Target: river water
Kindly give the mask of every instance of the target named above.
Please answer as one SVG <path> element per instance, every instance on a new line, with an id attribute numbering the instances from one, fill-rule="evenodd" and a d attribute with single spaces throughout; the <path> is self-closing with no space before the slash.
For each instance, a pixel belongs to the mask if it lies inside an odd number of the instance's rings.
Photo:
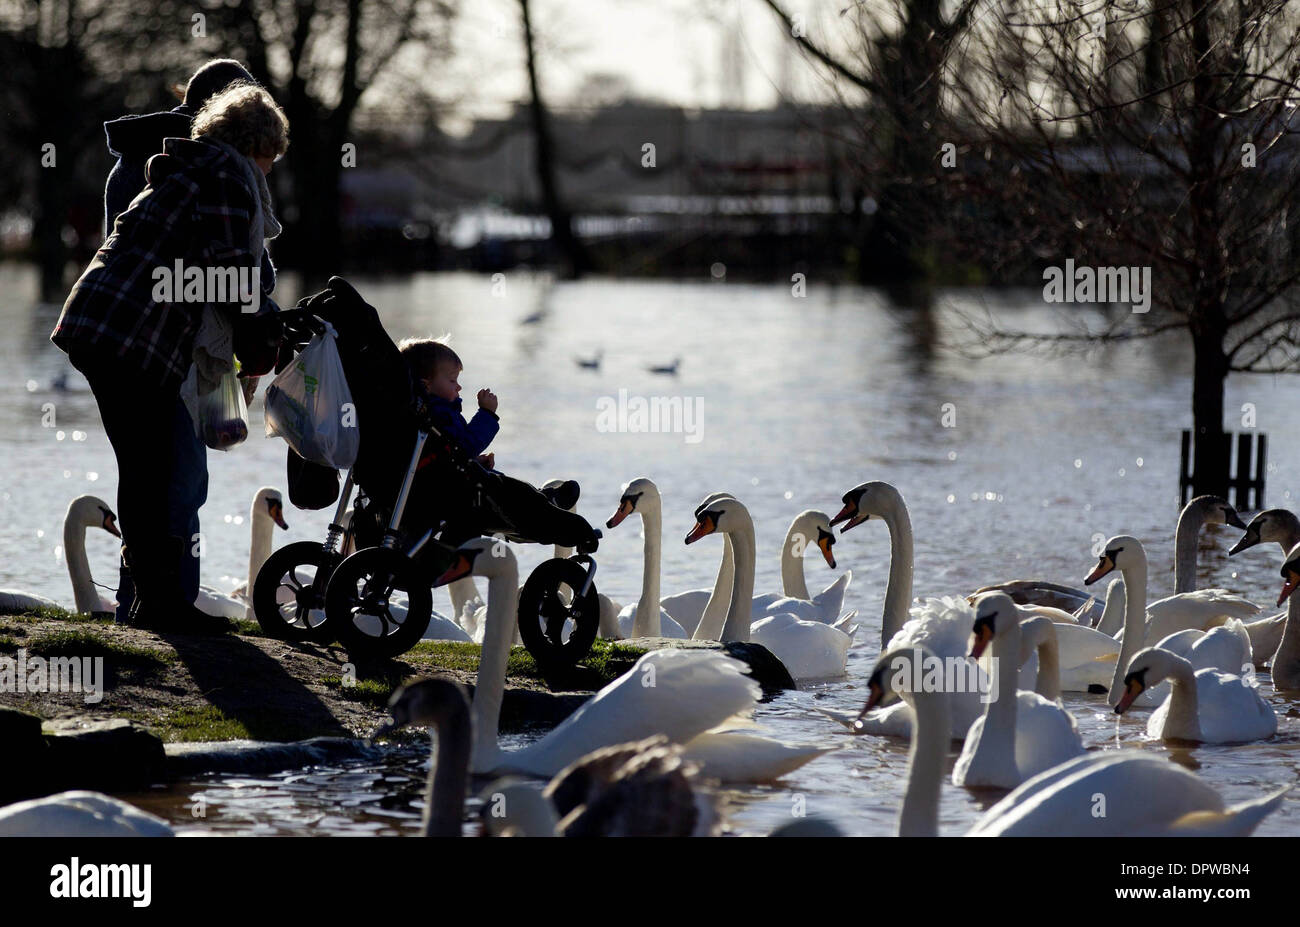
<path id="1" fill-rule="evenodd" d="M 460 379 L 470 408 L 477 388 L 488 385 L 500 396 L 501 433 L 494 444 L 498 469 L 538 483 L 555 475 L 576 478 L 584 489 L 579 511 L 595 524 L 614 512 L 623 483 L 642 475 L 656 480 L 664 499 L 663 594 L 711 585 L 721 547 L 715 538 L 684 547 L 695 505 L 709 492 L 726 489 L 747 504 L 755 520 L 759 558 L 755 593 L 779 590 L 779 550 L 789 521 L 806 507 L 836 513 L 844 491 L 870 478 L 893 482 L 907 499 L 916 536 L 916 595 L 964 593 L 1000 578 L 1039 576 L 1077 584 L 1093 564 L 1093 535 L 1134 534 L 1148 546 L 1153 596 L 1172 590 L 1172 539 L 1177 510 L 1178 434 L 1190 424 L 1190 352 L 1177 337 L 1060 360 L 1013 354 L 970 361 L 940 347 L 958 312 L 990 310 L 1009 324 L 1049 331 L 1063 320 L 1036 292 L 946 291 L 926 310 L 894 306 L 877 292 L 809 283 L 804 298 L 783 287 L 729 283 L 596 280 L 568 284 L 514 272 L 498 280 L 463 274 L 353 281 L 375 306 L 392 336 L 449 334 L 466 367 Z M 0 501 L 0 587 L 16 587 L 72 602 L 61 546 L 62 511 L 81 492 L 115 501 L 115 465 L 87 387 L 47 339 L 59 307 L 36 305 L 29 271 L 0 267 L 0 324 L 0 453 L 5 462 Z M 801 810 L 831 819 L 850 834 L 890 834 L 904 786 L 907 745 L 889 738 L 855 738 L 808 711 L 809 704 L 856 710 L 876 654 L 889 553 L 887 531 L 874 519 L 837 540 L 838 569 L 854 571 L 845 604 L 865 619 L 844 679 L 782 696 L 756 712 L 761 731 L 787 741 L 841 747 L 774 786 L 728 792 L 731 833 L 763 834 Z M 406 748 L 340 767 L 302 770 L 266 778 L 214 777 L 137 799 L 172 818 L 186 833 L 394 833 L 414 830 L 427 750 Z M 1143 741 L 1146 711 L 1116 720 L 1099 696 L 1066 695 L 1088 747 L 1169 753 L 1237 802 L 1296 780 L 1300 703 L 1274 695 L 1265 673 L 1261 689 L 1277 708 L 1280 732 L 1270 743 L 1178 749 Z M 203 512 L 205 584 L 234 587 L 247 569 L 249 501 L 260 485 L 284 486 L 284 449 L 278 439 L 264 439 L 260 397 L 251 407 L 251 438 L 230 453 L 209 452 L 210 492 Z M 1268 504 L 1290 507 L 1300 487 L 1300 450 L 1286 414 L 1300 403 L 1300 383 L 1291 377 L 1234 377 L 1226 394 L 1230 429 L 1247 403 L 1269 440 Z M 1219 528 L 1202 547 L 1200 583 L 1226 586 L 1264 605 L 1277 597 L 1277 547 L 1225 557 L 1238 532 Z M 689 430 L 635 433 L 608 430 L 597 409 L 618 403 L 635 397 L 677 397 L 698 413 Z M 624 603 L 638 598 L 642 562 L 639 523 L 630 519 L 601 543 L 599 589 Z M 940 828 L 959 834 L 995 799 L 945 785 Z M 290 510 L 275 543 L 322 538 L 329 513 Z M 110 587 L 115 582 L 116 542 L 92 530 L 86 543 L 93 575 Z M 1259 828 L 1262 835 L 1300 832 L 1300 790 Z M 813 592 L 838 576 L 818 558 L 805 561 Z M 521 573 L 548 554 L 537 546 L 518 546 Z M 681 358 L 675 377 L 646 369 Z M 574 362 L 602 353 L 596 372 Z M 296 297 L 289 280 L 278 294 L 286 305 Z"/>

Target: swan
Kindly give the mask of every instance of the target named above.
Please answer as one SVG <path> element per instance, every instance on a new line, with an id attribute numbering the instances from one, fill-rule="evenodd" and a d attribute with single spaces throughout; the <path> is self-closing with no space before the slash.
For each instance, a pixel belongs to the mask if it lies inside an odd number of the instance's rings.
<path id="1" fill-rule="evenodd" d="M 631 514 L 639 514 L 643 524 L 643 573 L 641 591 L 637 602 L 625 607 L 618 616 L 619 632 L 623 638 L 662 637 L 684 639 L 691 635 L 660 606 L 661 559 L 662 545 L 662 508 L 661 497 L 656 485 L 648 478 L 638 478 L 631 481 L 624 489 L 616 512 L 606 521 L 606 527 L 613 530 Z"/>
<path id="2" fill-rule="evenodd" d="M 1085 585 L 1089 585 L 1116 569 L 1120 570 L 1126 589 L 1126 619 L 1132 615 L 1145 615 L 1144 640 L 1155 642 L 1175 632 L 1188 628 L 1204 630 L 1222 623 L 1229 617 L 1243 619 L 1256 615 L 1260 608 L 1241 597 L 1222 589 L 1208 589 L 1174 594 L 1146 605 L 1147 558 L 1141 542 L 1131 536 L 1121 535 L 1108 539 L 1095 569 L 1084 579 Z"/>
<path id="3" fill-rule="evenodd" d="M 1107 590 L 1102 620 L 1097 628 L 1053 623 L 1046 618 L 1036 616 L 1024 606 L 1018 606 L 1022 616 L 1022 635 L 1042 620 L 1052 624 L 1055 658 L 1058 663 L 1059 688 L 1064 691 L 1106 693 L 1114 677 L 1114 666 L 1120 654 L 1122 644 L 1103 629 L 1107 627 L 1120 628 L 1125 620 L 1124 600 L 1125 590 L 1121 579 L 1114 579 Z M 1134 633 L 1141 633 L 1140 623 Z M 1044 630 L 1035 634 L 1046 634 Z"/>
<path id="4" fill-rule="evenodd" d="M 987 810 L 967 835 L 972 836 L 1249 836 L 1263 819 L 1279 806 L 1290 785 L 1259 799 L 1226 808 L 1220 794 L 1187 769 L 1141 750 L 1118 750 L 1081 755 L 1029 779 Z M 898 836 L 938 836 L 938 813 L 944 763 L 949 745 L 949 694 L 905 684 L 917 678 L 913 661 L 927 657 L 926 650 L 907 647 L 885 653 L 878 661 L 868 682 L 869 696 L 863 714 L 895 696 L 911 701 L 917 722 L 909 753 L 906 790 L 898 820 Z M 1104 815 L 1098 815 L 1098 795 L 1105 797 Z M 893 679 L 904 684 L 896 688 L 888 686 L 891 670 Z M 894 670 L 902 660 L 903 672 Z"/>
<path id="5" fill-rule="evenodd" d="M 882 653 L 907 621 L 912 597 L 914 561 L 912 528 L 907 507 L 899 491 L 888 482 L 870 481 L 853 488 L 843 496 L 844 508 L 829 522 L 833 526 L 845 521 L 841 534 L 875 516 L 885 523 L 890 535 L 890 564 L 882 617 L 881 644 Z"/>
<path id="6" fill-rule="evenodd" d="M 996 694 L 986 705 L 984 714 L 971 725 L 951 777 L 957 786 L 1013 789 L 1026 779 L 1084 753 L 1076 721 L 1059 702 L 1017 688 L 1017 674 L 1011 670 L 1020 656 L 1020 615 L 1014 602 L 1004 592 L 984 595 L 978 602 L 973 628 L 974 640 L 970 656 L 977 659 L 992 641 Z"/>
<path id="7" fill-rule="evenodd" d="M 1264 542 L 1275 542 L 1279 544 L 1284 558 L 1290 550 L 1300 543 L 1300 521 L 1292 511 L 1284 509 L 1271 509 L 1257 513 L 1247 526 L 1242 538 L 1229 550 L 1229 557 Z M 1246 631 L 1250 635 L 1256 668 L 1263 668 L 1277 650 L 1284 632 L 1287 614 L 1283 612 L 1276 615 L 1246 623 Z"/>
<path id="8" fill-rule="evenodd" d="M 1300 579 L 1300 545 L 1295 545 L 1288 554 L 1281 570 L 1281 574 L 1285 582 L 1277 600 L 1279 607 L 1285 601 L 1287 605 L 1285 628 L 1280 642 L 1271 662 L 1271 677 L 1275 690 L 1300 690 L 1300 598 L 1292 595 Z"/>
<path id="9" fill-rule="evenodd" d="M 175 831 L 163 819 L 120 800 L 98 792 L 79 790 L 16 803 L 0 808 L 0 837 L 172 837 Z"/>
<path id="10" fill-rule="evenodd" d="M 85 546 L 86 530 L 92 527 L 101 528 L 120 540 L 122 536 L 116 524 L 116 516 L 110 507 L 101 499 L 92 495 L 82 495 L 73 499 L 66 510 L 63 525 L 63 548 L 73 589 L 75 606 L 70 609 L 50 598 L 12 589 L 0 589 L 0 614 L 15 614 L 49 607 L 85 614 L 114 613 L 117 605 L 101 597 L 93 581 Z"/>
<path id="11" fill-rule="evenodd" d="M 1240 528 L 1246 528 L 1234 508 L 1219 496 L 1203 495 L 1190 500 L 1180 512 L 1175 533 L 1175 594 L 1191 592 L 1196 588 L 1199 534 L 1206 524 L 1225 524 Z M 980 588 L 974 595 L 995 591 L 1007 592 L 1018 603 L 1054 606 L 1073 613 L 1083 607 L 1092 620 L 1087 623 L 1095 625 L 1101 616 L 1099 605 L 1083 590 L 1045 581 L 1021 580 Z"/>
<path id="12" fill-rule="evenodd" d="M 732 539 L 735 572 L 729 605 L 721 635 L 723 641 L 752 641 L 765 647 L 783 664 L 794 680 L 820 679 L 844 675 L 852 635 L 845 630 L 819 621 L 808 621 L 788 613 L 771 615 L 751 624 L 755 560 L 753 523 L 746 507 L 734 497 L 724 497 L 709 505 L 698 513 L 695 526 L 684 540 L 689 545 L 709 534 L 722 532 Z"/>
<path id="13" fill-rule="evenodd" d="M 804 573 L 803 557 L 809 549 L 808 539 L 816 536 L 816 545 L 832 569 L 836 567 L 833 555 L 834 536 L 831 532 L 829 521 L 824 513 L 808 510 L 797 515 L 788 528 L 781 556 L 782 594 L 771 593 L 754 596 L 750 618 L 757 621 L 769 613 L 791 612 L 802 618 L 832 623 L 840 619 L 844 596 L 852 577 L 852 571 L 847 571 L 815 596 L 809 596 Z M 698 589 L 661 598 L 661 606 L 672 617 L 693 634 L 713 593 L 711 589 Z M 723 588 L 730 589 L 734 568 L 734 556 L 730 542 L 725 541 L 720 579 Z M 719 493 L 706 499 L 705 505 L 731 494 Z M 787 607 L 771 608 L 779 600 L 783 601 Z M 720 603 L 724 611 L 728 603 L 724 601 Z"/>
<path id="14" fill-rule="evenodd" d="M 200 585 L 193 603 L 201 612 L 216 617 L 255 620 L 251 597 L 248 592 L 262 566 L 271 554 L 275 526 L 287 530 L 288 526 L 283 516 L 283 500 L 280 491 L 271 486 L 263 486 L 256 492 L 250 506 L 250 547 L 246 581 L 227 593 L 208 585 Z M 281 587 L 286 604 L 292 600 L 291 591 L 286 587 Z"/>
<path id="15" fill-rule="evenodd" d="M 1152 713 L 1147 725 L 1148 738 L 1214 743 L 1240 743 L 1270 738 L 1276 733 L 1277 721 L 1274 710 L 1259 694 L 1257 689 L 1241 676 L 1208 669 L 1195 670 L 1187 659 L 1161 647 L 1152 647 L 1140 651 L 1129 664 L 1124 680 L 1125 691 L 1113 710 L 1122 715 L 1146 688 L 1167 678 L 1172 682 L 1170 696 Z"/>
<path id="16" fill-rule="evenodd" d="M 516 625 L 518 570 L 513 553 L 506 547 L 502 555 L 490 556 L 494 541 L 475 538 L 459 548 L 456 562 L 434 582 L 436 586 L 472 572 L 488 579 L 488 606 L 485 637 L 472 707 L 474 738 L 472 769 L 475 773 L 517 772 L 537 776 L 551 776 L 593 749 L 661 734 L 686 747 L 685 758 L 698 764 L 707 777 L 734 782 L 773 781 L 830 750 L 823 748 L 792 747 L 757 736 L 715 732 L 737 714 L 752 710 L 760 695 L 759 685 L 744 674 L 744 664 L 716 651 L 658 650 L 643 655 L 626 674 L 604 687 L 561 724 L 538 741 L 520 750 L 505 752 L 498 746 L 497 735 L 512 628 Z"/>

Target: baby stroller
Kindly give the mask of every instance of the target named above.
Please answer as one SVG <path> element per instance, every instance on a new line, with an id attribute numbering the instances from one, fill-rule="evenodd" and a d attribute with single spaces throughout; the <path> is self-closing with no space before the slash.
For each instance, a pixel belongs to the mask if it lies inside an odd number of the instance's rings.
<path id="1" fill-rule="evenodd" d="M 507 511 L 493 497 L 488 472 L 437 429 L 400 353 L 380 324 L 377 314 L 347 282 L 335 276 L 324 290 L 282 313 L 286 343 L 298 352 L 328 323 L 339 333 L 336 342 L 361 429 L 359 455 L 339 490 L 337 472 L 303 460 L 289 448 L 290 501 L 303 508 L 322 508 L 338 499 L 325 542 L 296 542 L 273 553 L 260 570 L 253 589 L 253 610 L 265 633 L 286 640 L 340 641 L 354 657 L 392 657 L 406 651 L 423 637 L 432 615 L 432 585 L 455 559 L 455 549 L 439 539 L 448 522 L 437 514 L 438 505 L 420 505 L 405 517 L 417 470 L 432 466 L 431 482 L 457 512 L 472 511 L 479 517 L 473 530 L 510 541 L 536 543 L 516 530 Z M 539 565 L 524 583 L 518 602 L 520 637 L 539 665 L 550 670 L 574 664 L 588 653 L 597 633 L 599 604 L 594 580 L 594 548 L 567 559 L 554 558 Z M 344 517 L 355 490 L 356 502 L 351 520 Z M 393 437 L 397 435 L 412 435 L 410 446 Z M 465 524 L 460 521 L 456 532 L 463 537 Z"/>

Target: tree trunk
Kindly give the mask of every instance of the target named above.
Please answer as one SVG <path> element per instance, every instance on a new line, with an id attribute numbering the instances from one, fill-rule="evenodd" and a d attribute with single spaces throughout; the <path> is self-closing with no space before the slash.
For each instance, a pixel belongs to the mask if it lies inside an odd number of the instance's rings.
<path id="1" fill-rule="evenodd" d="M 1195 358 L 1193 392 L 1193 496 L 1208 494 L 1227 496 L 1229 485 L 1229 438 L 1223 429 L 1224 389 L 1228 365 L 1222 346 L 1222 336 L 1207 335 L 1193 338 Z"/>
<path id="2" fill-rule="evenodd" d="M 545 210 L 551 222 L 551 237 L 569 265 L 565 276 L 575 279 L 591 269 L 592 264 L 587 250 L 572 228 L 572 218 L 561 197 L 556 170 L 553 139 L 550 131 L 549 116 L 540 91 L 535 54 L 535 42 L 530 13 L 530 0 L 520 0 L 530 95 L 530 113 L 534 136 L 535 164 Z"/>

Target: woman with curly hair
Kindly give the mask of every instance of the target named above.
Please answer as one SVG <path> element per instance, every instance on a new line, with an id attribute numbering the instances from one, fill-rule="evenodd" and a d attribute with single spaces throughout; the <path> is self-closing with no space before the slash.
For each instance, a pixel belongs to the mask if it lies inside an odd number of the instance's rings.
<path id="1" fill-rule="evenodd" d="M 115 220 L 111 233 L 74 286 L 50 337 L 90 383 L 119 466 L 118 512 L 125 543 L 124 557 L 136 588 L 129 619 L 132 624 L 162 630 L 207 631 L 228 629 L 227 621 L 202 614 L 182 590 L 180 567 L 195 541 L 175 534 L 169 517 L 168 488 L 176 477 L 176 427 L 194 427 L 176 412 L 179 398 L 197 422 L 197 400 L 215 387 L 239 353 L 243 375 L 265 373 L 274 362 L 274 327 L 248 321 L 277 310 L 269 295 L 275 280 L 261 277 L 265 241 L 279 233 L 265 179 L 274 160 L 288 148 L 288 121 L 268 93 L 256 84 L 239 81 L 210 97 L 194 118 L 189 138 L 167 138 L 145 168 L 146 187 Z M 245 287 L 182 286 L 178 280 L 160 296 L 159 282 L 180 267 L 207 280 L 235 278 L 259 282 L 255 292 L 240 293 Z M 236 321 L 241 329 L 262 331 L 261 337 L 236 339 Z"/>

